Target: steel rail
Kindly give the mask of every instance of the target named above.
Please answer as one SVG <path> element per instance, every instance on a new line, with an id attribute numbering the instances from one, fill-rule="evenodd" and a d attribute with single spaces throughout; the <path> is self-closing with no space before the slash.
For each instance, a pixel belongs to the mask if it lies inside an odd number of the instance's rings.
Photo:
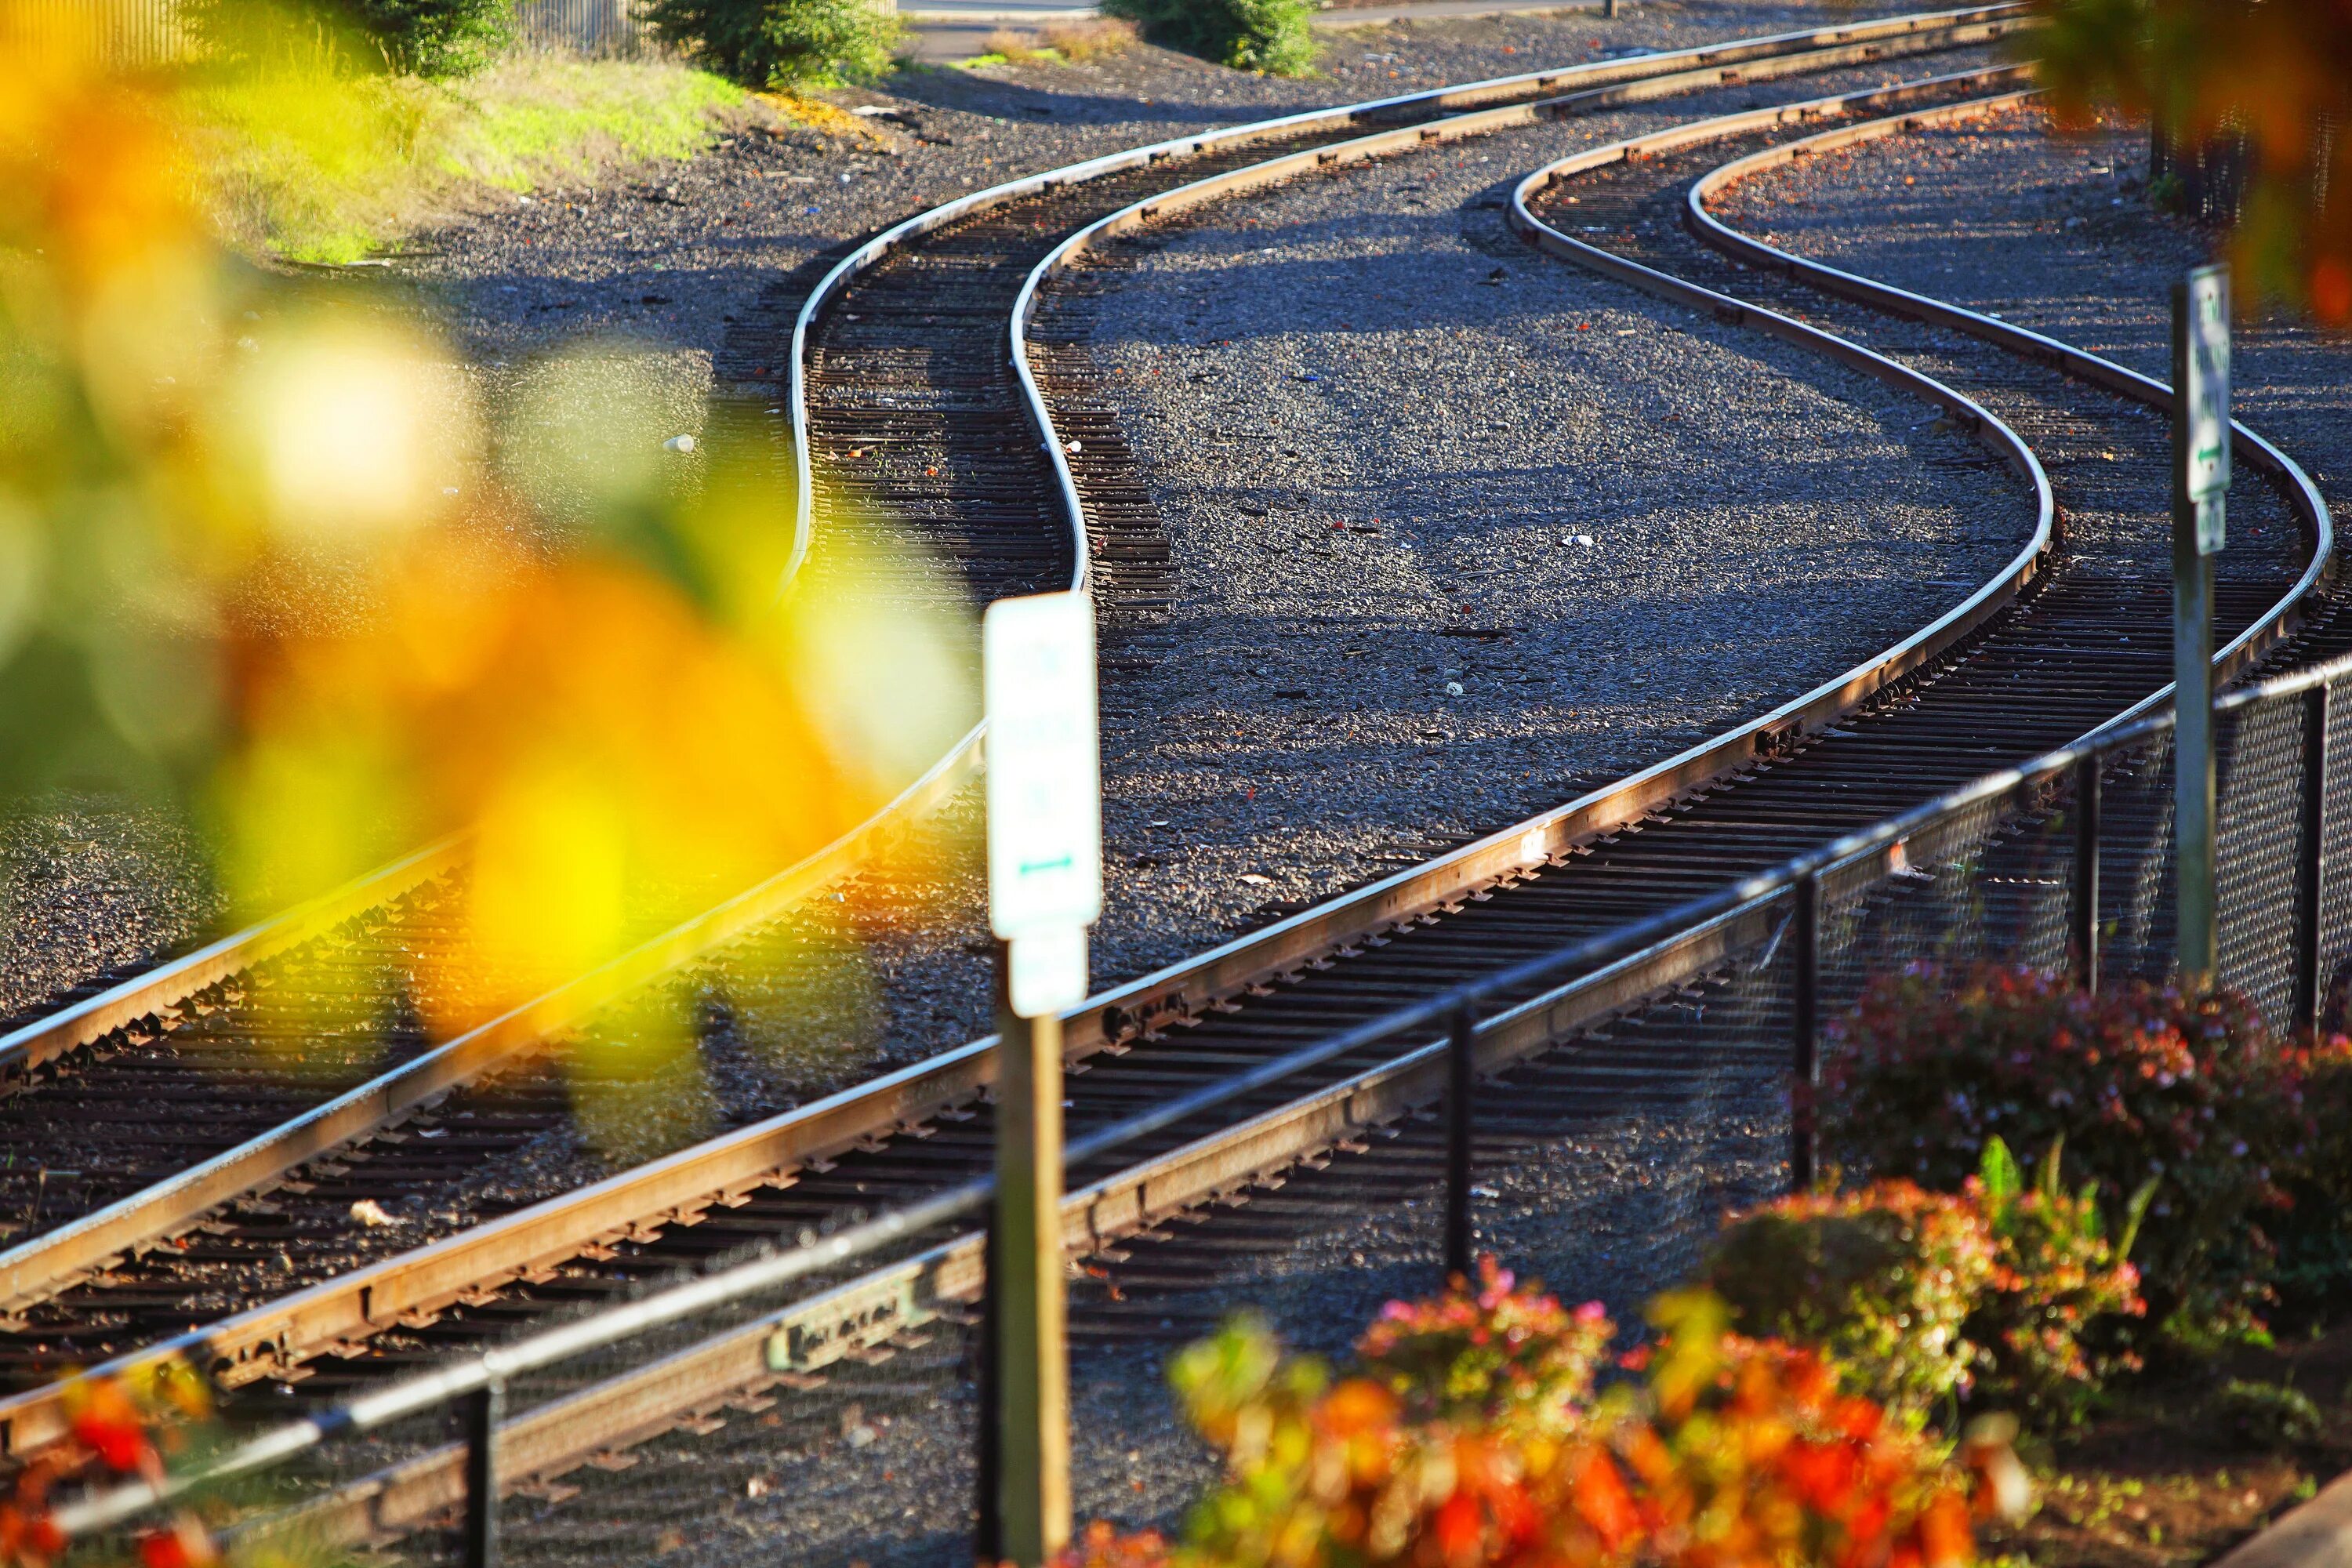
<path id="1" fill-rule="evenodd" d="M 2030 26 L 2027 17 L 2004 17 L 1957 24 L 1933 32 L 1910 32 L 1896 42 L 1917 46 L 1907 49 L 1879 42 L 1857 42 L 1773 57 L 1735 71 L 1714 65 L 1426 121 L 1281 156 L 1148 196 L 1074 232 L 1035 266 L 1025 279 L 1013 311 L 1009 331 L 1011 363 L 1056 479 L 1067 516 L 1077 521 L 1082 544 L 1086 509 L 1062 441 L 1036 379 L 1028 351 L 1027 330 L 1045 285 L 1094 243 L 1192 206 L 1267 186 L 1318 167 L 1349 163 L 1421 146 L 1484 135 L 1547 119 L 1560 119 L 1734 83 L 1761 81 L 1848 65 L 1991 42 Z"/>
<path id="2" fill-rule="evenodd" d="M 2025 16 L 2028 5 L 2012 2 L 1906 15 L 1844 26 L 1794 31 L 1631 58 L 1524 73 L 1270 118 L 1164 140 L 998 184 L 967 195 L 894 225 L 838 261 L 817 284 L 796 315 L 790 350 L 786 405 L 793 447 L 795 482 L 793 539 L 782 580 L 787 591 L 795 584 L 814 542 L 814 479 L 812 468 L 807 372 L 808 340 L 817 320 L 856 276 L 883 261 L 908 242 L 990 209 L 1066 184 L 1084 183 L 1160 161 L 1201 153 L 1216 147 L 1296 135 L 1335 124 L 1433 107 L 1453 108 L 1541 92 L 1566 84 L 1596 86 L 1713 67 L 1732 67 L 1780 55 L 1899 38 L 1963 26 Z M 1082 534 L 1077 542 L 1082 583 L 1086 552 Z"/>
<path id="3" fill-rule="evenodd" d="M 769 1349 L 782 1342 L 786 1370 L 821 1366 L 861 1344 L 888 1339 L 976 1288 L 975 1238 L 965 1237 L 516 1419 L 513 1480 L 558 1474 L 603 1448 L 667 1429 L 681 1418 L 778 1371 Z M 2089 744 L 2111 748 L 2160 732 L 2170 718 L 2158 712 L 2122 732 L 2105 723 L 2073 747 L 1990 776 L 1713 895 L 1519 968 L 1553 973 L 1599 961 L 1640 940 L 1649 945 L 1490 1020 L 1479 1029 L 1480 1064 L 1488 1070 L 1704 971 L 1760 938 L 1769 906 L 1800 875 L 1820 875 L 1873 859 L 1878 874 L 1935 856 L 1933 831 L 1969 806 L 2066 768 Z M 1081 1252 L 1132 1232 L 1428 1102 L 1441 1092 L 1435 1045 L 1430 1045 L 1080 1190 L 1066 1208 L 1066 1244 Z M 431 1455 L 338 1496 L 358 1503 L 370 1531 L 396 1530 L 452 1500 L 453 1458 Z M 1435 1021 L 1454 1001 L 1451 992 L 1244 1076 L 1262 1081 Z M 2224 710 L 2305 687 L 2352 666 L 2352 655 L 2225 697 Z M 1074 1162 L 1130 1129 L 1125 1125 L 1072 1147 Z M 1499 975 L 1461 990 L 1488 991 L 1510 982 Z M 1166 1126 L 1189 1109 L 1179 1104 L 1157 1120 Z"/>
<path id="4" fill-rule="evenodd" d="M 1779 908 L 1800 879 L 1823 880 L 1862 868 L 1875 883 L 1938 859 L 1972 811 L 2073 774 L 2080 762 L 2136 748 L 2171 729 L 2173 714 L 2160 710 L 2006 769 L 1685 904 L 1400 1009 L 1072 1144 L 1072 1166 L 1199 1110 L 1383 1041 L 1438 1027 L 1460 1005 L 1565 973 L 1576 977 L 1481 1027 L 1477 1069 L 1488 1073 L 1674 984 L 1659 977 L 1662 962 L 1688 977 L 1763 941 L 1785 921 Z M 862 1351 L 877 1348 L 977 1300 L 984 1286 L 984 1238 L 969 1232 L 529 1410 L 499 1427 L 497 1478 L 503 1492 L 545 1485 L 603 1454 L 657 1436 L 788 1377 L 803 1377 Z M 1268 1150 L 1291 1165 L 1443 1098 L 1447 1045 L 1438 1038 L 1376 1068 L 1085 1186 L 1065 1200 L 1063 1242 L 1078 1258 L 1269 1174 Z M 976 1210 L 991 1184 L 982 1178 L 829 1240 L 821 1253 L 782 1253 L 532 1342 L 524 1354 L 492 1352 L 373 1399 L 402 1413 L 529 1365 L 549 1365 L 572 1342 L 607 1344 L 657 1321 L 675 1321 L 744 1280 L 777 1284 Z M 332 1544 L 382 1542 L 426 1523 L 464 1500 L 464 1447 L 447 1444 L 240 1528 L 261 1537 L 286 1531 Z M 2218 712 L 2278 700 L 2352 673 L 2350 653 L 2225 694 Z M 76 1535 L 168 1500 L 168 1492 L 133 1486 L 69 1521 Z M 331 1435 L 310 1422 L 249 1443 L 247 1468 Z M 366 1401 L 352 1402 L 368 1426 L 381 1423 Z"/>
<path id="5" fill-rule="evenodd" d="M 623 992 L 772 918 L 813 888 L 854 868 L 903 814 L 934 805 L 983 763 L 982 728 L 974 727 L 900 797 L 835 844 L 738 898 L 516 1009 L 238 1145 L 0 1254 L 0 1314 L 18 1310 L 185 1231 L 219 1203 L 283 1179 L 293 1168 L 387 1123 L 531 1047 Z M 806 338 L 819 310 L 852 278 L 910 238 L 1024 195 L 1229 142 L 1286 135 L 1344 120 L 1491 100 L 1568 82 L 1673 80 L 1654 92 L 1682 91 L 1706 75 L 1714 81 L 1766 74 L 1853 58 L 1907 41 L 1987 38 L 2023 25 L 2021 5 L 2004 5 L 1932 13 L 1695 47 L 1661 55 L 1537 72 L 1292 115 L 1159 143 L 991 187 L 909 219 L 845 258 L 817 288 L 796 320 L 790 384 L 796 472 L 794 567 L 804 557 L 814 496 L 807 439 Z M 1084 586 L 1088 564 L 1081 512 L 1067 517 L 1076 542 L 1074 586 Z M 1066 466 L 1057 445 L 1052 454 L 1067 486 Z"/>
<path id="6" fill-rule="evenodd" d="M 281 913 L 121 982 L 0 1036 L 0 1084 L 22 1080 L 36 1069 L 301 944 L 457 868 L 466 853 L 463 837 L 452 836 Z"/>
<path id="7" fill-rule="evenodd" d="M 1802 258 L 1734 230 L 1706 210 L 1708 199 L 1741 179 L 1802 158 L 2031 101 L 2036 93 L 2021 92 L 1843 127 L 1754 153 L 1715 169 L 1694 183 L 1685 197 L 1684 222 L 1700 240 L 1748 265 L 1784 272 L 1812 288 L 1895 314 L 1961 332 L 2150 407 L 2169 411 L 2175 399 L 2171 386 L 2101 356 L 2013 323 Z M 2287 483 L 2318 543 L 2303 574 L 2273 609 L 2216 652 L 2214 663 L 2218 679 L 2242 672 L 2252 665 L 2262 647 L 2286 635 L 2312 595 L 2337 573 L 2330 509 L 2307 473 L 2273 443 L 2241 421 L 2232 421 L 2232 449 L 2242 461 Z M 2171 698 L 2169 684 L 2111 722 L 2123 723 Z"/>
<path id="8" fill-rule="evenodd" d="M 182 1355 L 232 1384 L 288 1373 L 301 1361 L 354 1347 L 385 1327 L 412 1322 L 563 1263 L 587 1247 L 639 1237 L 650 1226 L 686 1222 L 881 1135 L 915 1126 L 980 1095 L 995 1078 L 992 1036 L 721 1137 L 105 1363 L 110 1373 Z M 1696 785 L 1785 752 L 1959 641 L 2022 591 L 2053 544 L 2054 509 L 2046 475 L 2024 441 L 1975 400 L 1869 351 L 1818 333 L 1808 344 L 1947 410 L 2033 490 L 2034 527 L 2014 558 L 1963 603 L 1875 658 L 1729 732 L 1500 832 L 1091 999 L 1066 1018 L 1066 1054 L 1081 1059 L 1134 1033 L 1299 969 L 1336 946 L 1412 921 L 1498 879 L 1536 868 L 1641 819 Z M 1544 106 L 1526 105 L 1456 117 L 1275 159 L 1232 174 L 1182 186 L 1104 219 L 1128 227 L 1164 205 L 1187 205 L 1317 166 L 1413 147 L 1528 121 Z M 22 1454 L 55 1438 L 64 1428 L 60 1384 L 0 1398 L 0 1452 Z M 1896 101 L 1911 89 L 1900 86 L 1808 101 L 1811 113 Z M 1024 283 L 1023 309 L 1034 308 L 1036 284 L 1076 251 L 1066 241 Z M 1935 90 L 1984 73 L 1931 79 Z M 1031 416 L 1053 428 L 1041 398 Z"/>
<path id="9" fill-rule="evenodd" d="M 1464 106 L 1575 84 L 1596 85 L 1719 69 L 1718 82 L 1746 79 L 1727 68 L 1824 50 L 1857 47 L 1965 26 L 2024 25 L 2027 5 L 2013 0 L 2003 4 L 1908 15 L 1842 27 L 1811 29 L 1702 46 L 1643 57 L 1531 72 L 1246 122 L 1115 153 L 983 188 L 907 219 L 877 236 L 837 262 L 812 290 L 795 317 L 789 354 L 786 406 L 794 465 L 793 538 L 782 579 L 785 593 L 795 587 L 814 542 L 815 487 L 810 429 L 808 362 L 810 336 L 818 319 L 859 274 L 881 263 L 908 242 L 983 212 L 1066 184 L 1085 183 L 1164 160 L 1200 154 L 1213 148 L 1303 134 L 1328 125 L 1430 108 Z M 1073 540 L 1074 587 L 1086 587 L 1092 573 L 1083 510 L 1062 445 L 1039 426 L 1055 476 Z M 982 763 L 985 723 L 969 731 L 945 761 L 976 770 Z M 1025 354 L 1015 353 L 1012 360 L 1027 393 L 1036 391 Z"/>
<path id="10" fill-rule="evenodd" d="M 428 1102 L 579 1023 L 613 999 L 781 916 L 805 897 L 867 863 L 907 824 L 960 789 L 976 759 L 961 750 L 940 761 L 875 814 L 824 847 L 767 879 L 574 979 L 235 1147 L 0 1254 L 0 1309 L 13 1311 L 190 1228 L 218 1205 L 274 1182 L 324 1152 L 413 1113 Z"/>
<path id="11" fill-rule="evenodd" d="M 2162 710 L 2010 767 L 1726 888 L 1469 986 L 1458 987 L 1302 1049 L 1190 1100 L 1222 1100 L 1389 1038 L 1438 1026 L 1462 1003 L 1549 974 L 1586 973 L 1481 1030 L 1478 1068 L 1488 1072 L 1528 1052 L 1498 1038 L 1514 1024 L 1545 1044 L 1660 991 L 1659 960 L 1698 973 L 1761 942 L 1784 921 L 1777 907 L 1801 878 L 1822 880 L 1862 868 L 1874 884 L 1936 861 L 1972 811 L 2073 775 L 2082 762 L 2131 750 L 2168 731 L 2174 715 Z M 501 1490 L 544 1485 L 604 1453 L 652 1438 L 791 1375 L 803 1376 L 961 1310 L 984 1289 L 983 1238 L 975 1233 L 960 1236 L 521 1414 L 498 1429 Z M 1085 1187 L 1065 1200 L 1064 1248 L 1079 1258 L 1267 1173 L 1267 1144 L 1289 1165 L 1442 1098 L 1446 1044 L 1435 1039 L 1369 1071 Z M 425 1524 L 463 1500 L 463 1447 L 445 1445 L 248 1526 L 263 1535 L 293 1528 L 331 1543 L 382 1541 Z M 2218 714 L 2283 700 L 2352 674 L 2352 653 L 2240 688 L 2216 700 Z M 890 1238 L 915 1233 L 903 1217 L 933 1220 L 973 1208 L 988 1184 L 984 1180 L 927 1201 L 920 1215 L 884 1216 Z M 1073 1165 L 1153 1125 L 1168 1126 L 1196 1107 L 1188 1104 L 1109 1130 L 1070 1147 Z M 121 1518 L 156 1500 L 135 1489 L 120 1495 L 104 1517 Z"/>
<path id="12" fill-rule="evenodd" d="M 2168 386 L 2086 351 L 1991 318 L 1819 264 L 1739 235 L 1704 212 L 1700 193 L 1726 171 L 1753 171 L 1798 148 L 1821 149 L 2018 105 L 2036 96 L 2030 89 L 1841 127 L 1731 162 L 1694 184 L 1685 216 L 1703 240 L 1745 261 L 1790 274 L 1811 285 L 1889 311 L 1958 330 L 2137 403 L 2168 411 L 2173 395 Z M 1775 311 L 1667 274 L 1572 237 L 1535 216 L 1529 198 L 1552 184 L 1608 164 L 1727 138 L 1780 123 L 1811 105 L 1793 105 L 1680 127 L 1574 153 L 1528 174 L 1515 189 L 1509 209 L 1511 223 L 1543 250 L 1655 296 L 1785 337 L 1819 334 L 1818 330 Z M 2291 506 L 2312 534 L 2313 551 L 2301 574 L 2280 600 L 2213 655 L 2217 680 L 2242 674 L 2298 624 L 2304 606 L 2336 570 L 2332 516 L 2319 491 L 2301 467 L 2267 439 L 2233 420 L 2233 451 L 2285 484 Z M 2103 731 L 2132 721 L 2170 700 L 2169 682 L 2097 727 Z"/>
<path id="13" fill-rule="evenodd" d="M 502 1427 L 503 1485 L 560 1474 L 599 1451 L 661 1430 L 783 1370 L 809 1371 L 857 1347 L 898 1335 L 977 1288 L 977 1238 L 966 1237 L 522 1415 Z M 1875 874 L 1935 858 L 1934 831 L 1968 809 L 2041 777 L 2058 777 L 2094 744 L 2106 750 L 2161 732 L 2170 717 L 2160 712 L 2122 730 L 2104 724 L 2083 742 L 2016 768 L 2006 769 L 1713 895 L 1519 968 L 1554 973 L 1602 960 L 1630 943 L 1654 938 L 1647 946 L 1491 1021 L 1479 1031 L 1483 1066 L 1548 1045 L 1564 1032 L 1655 993 L 1677 972 L 1686 977 L 1760 938 L 1756 921 L 1800 875 L 1817 876 L 1869 860 Z M 1139 1228 L 1437 1097 L 1436 1045 L 1427 1046 L 1079 1191 L 1066 1208 L 1065 1245 L 1082 1251 Z M 324 1518 L 355 1540 L 401 1531 L 457 1500 L 457 1453 L 446 1449 L 394 1468 L 299 1511 L 313 1528 Z M 1265 1082 L 1309 1057 L 1320 1060 L 1434 1022 L 1455 999 L 1450 992 L 1244 1076 Z M 2352 667 L 2351 656 L 2225 697 L 2224 710 L 2286 693 Z M 961 1191 L 937 1195 L 923 1209 L 971 1201 Z M 1125 1128 L 1072 1147 L 1075 1161 Z M 1483 993 L 1510 983 L 1499 975 L 1465 989 Z M 1157 1120 L 1165 1126 L 1188 1109 L 1180 1104 Z"/>

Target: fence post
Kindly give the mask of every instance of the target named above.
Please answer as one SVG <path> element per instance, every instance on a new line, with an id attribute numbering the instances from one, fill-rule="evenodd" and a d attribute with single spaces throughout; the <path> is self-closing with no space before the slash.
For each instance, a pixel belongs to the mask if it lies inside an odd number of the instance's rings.
<path id="1" fill-rule="evenodd" d="M 2074 956 L 2078 987 L 2088 994 L 2099 989 L 2099 923 L 2102 780 L 2099 757 L 2093 753 L 2078 759 L 2074 766 L 2074 868 L 2072 910 Z"/>
<path id="2" fill-rule="evenodd" d="M 1813 1188 L 1819 1173 L 1819 1129 L 1818 1091 L 1820 1082 L 1818 1004 L 1819 964 L 1818 945 L 1819 927 L 1818 886 L 1814 872 L 1801 872 L 1793 884 L 1792 1003 L 1794 1057 L 1790 1163 L 1792 1190 L 1802 1193 Z"/>
<path id="3" fill-rule="evenodd" d="M 976 1517 L 973 1545 L 975 1563 L 992 1568 L 1003 1560 L 1003 1518 L 1001 1498 L 1003 1474 L 998 1329 L 995 1311 L 996 1288 L 1000 1276 L 999 1229 L 992 1202 L 984 1230 L 983 1280 L 977 1327 Z"/>
<path id="4" fill-rule="evenodd" d="M 504 1390 L 502 1383 L 492 1381 L 465 1397 L 463 1410 L 466 1496 L 463 1540 L 464 1568 L 495 1568 L 499 1556 L 498 1539 L 499 1494 L 496 1477 L 497 1429 L 504 1411 Z"/>
<path id="5" fill-rule="evenodd" d="M 2305 691 L 2303 703 L 2302 852 L 2299 858 L 2294 1026 L 2315 1032 L 2318 1026 L 2321 1000 L 2322 905 L 2326 889 L 2325 868 L 2326 850 L 2325 837 L 2330 691 L 2325 681 Z"/>
<path id="6" fill-rule="evenodd" d="M 1449 1279 L 1458 1275 L 1466 1282 L 1471 1277 L 1471 1239 L 1470 1198 L 1475 1083 L 1472 1059 L 1475 1016 L 1466 1002 L 1454 1008 L 1450 1023 L 1446 1110 L 1446 1190 L 1444 1269 Z"/>

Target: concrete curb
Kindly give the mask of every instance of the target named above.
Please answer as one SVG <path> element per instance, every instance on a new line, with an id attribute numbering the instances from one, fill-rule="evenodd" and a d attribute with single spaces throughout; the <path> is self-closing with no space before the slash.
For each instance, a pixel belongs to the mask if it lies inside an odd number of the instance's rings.
<path id="1" fill-rule="evenodd" d="M 2211 1568 L 2352 1568 L 2352 1472 L 2337 1478 L 2308 1502 L 2298 1506 L 2217 1561 Z"/>

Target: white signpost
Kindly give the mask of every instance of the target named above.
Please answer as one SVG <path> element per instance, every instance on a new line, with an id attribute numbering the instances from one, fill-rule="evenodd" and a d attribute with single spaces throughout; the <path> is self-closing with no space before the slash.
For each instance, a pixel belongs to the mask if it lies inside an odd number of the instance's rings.
<path id="1" fill-rule="evenodd" d="M 1099 751 L 1093 601 L 1082 592 L 998 600 L 984 613 L 982 631 L 991 930 L 999 939 L 996 1211 L 992 1236 L 989 1289 L 993 1397 L 998 1417 L 995 1541 L 982 1547 L 1022 1568 L 1036 1568 L 1068 1543 L 1070 1515 L 1066 1298 L 1060 1219 L 1063 1181 L 1061 1012 L 1084 1002 L 1087 984 L 1087 931 L 1102 910 Z"/>
<path id="2" fill-rule="evenodd" d="M 2174 288 L 2172 352 L 2175 399 L 2174 525 L 2176 723 L 2175 746 L 2179 968 L 2184 984 L 2200 987 L 2213 983 L 2218 964 L 2218 916 L 2215 893 L 2215 792 L 2211 679 L 2214 560 L 2226 540 L 2225 494 L 2231 480 L 2229 280 L 2226 268 L 2199 268 Z"/>
<path id="3" fill-rule="evenodd" d="M 1082 1003 L 1087 981 L 1086 932 L 1102 910 L 1099 752 L 1093 605 L 1083 592 L 997 600 L 983 617 L 984 699 L 988 723 L 986 787 L 991 927 L 1011 947 L 1010 1001 L 1015 1014 L 1033 1018 Z"/>
<path id="4" fill-rule="evenodd" d="M 2185 440 L 2183 488 L 2198 512 L 2197 542 L 2200 555 L 2216 555 L 2224 548 L 2226 531 L 2225 494 L 2231 483 L 2229 283 L 2226 268 L 2211 266 L 2192 271 L 2185 285 L 2186 374 L 2183 386 Z"/>

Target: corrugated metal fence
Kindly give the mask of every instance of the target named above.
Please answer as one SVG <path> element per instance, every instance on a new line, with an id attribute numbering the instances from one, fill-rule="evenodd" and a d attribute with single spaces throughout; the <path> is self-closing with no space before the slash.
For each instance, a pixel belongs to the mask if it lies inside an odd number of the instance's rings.
<path id="1" fill-rule="evenodd" d="M 190 47 L 178 0 L 0 0 L 0 48 L 37 45 L 89 51 L 113 63 L 135 66 L 166 62 L 182 57 Z"/>
<path id="2" fill-rule="evenodd" d="M 641 27 L 635 0 L 518 0 L 515 9 L 515 28 L 518 38 L 528 44 L 567 46 L 596 52 L 632 52 L 649 39 Z"/>
<path id="3" fill-rule="evenodd" d="M 184 57 L 192 45 L 179 0 L 0 0 L 0 48 L 41 44 L 91 50 L 111 63 L 133 67 L 164 63 Z M 650 41 L 638 18 L 636 0 L 516 0 L 514 18 L 516 37 L 527 46 L 574 47 L 595 53 L 631 53 Z"/>

